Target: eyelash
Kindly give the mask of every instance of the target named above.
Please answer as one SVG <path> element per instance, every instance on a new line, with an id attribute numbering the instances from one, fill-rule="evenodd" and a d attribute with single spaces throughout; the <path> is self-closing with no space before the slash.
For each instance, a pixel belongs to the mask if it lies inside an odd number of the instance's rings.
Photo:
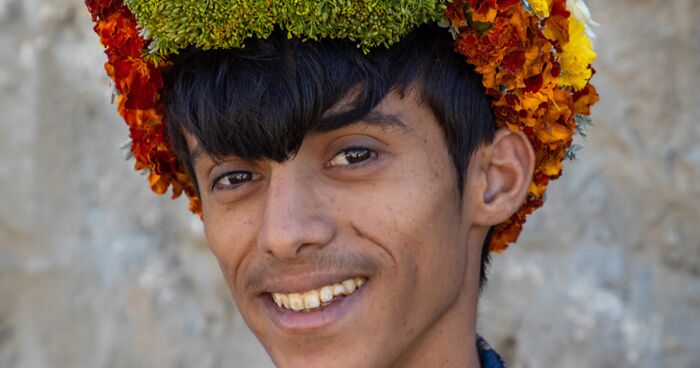
<path id="1" fill-rule="evenodd" d="M 378 153 L 370 148 L 362 147 L 350 147 L 339 152 L 332 158 L 328 165 L 329 167 L 346 166 L 354 166 L 361 165 L 365 162 L 369 160 L 375 159 L 378 157 Z M 352 153 L 359 154 L 365 156 L 354 162 L 350 162 L 347 155 Z M 334 164 L 334 161 L 338 158 L 344 156 L 348 163 L 349 164 Z"/>
<path id="2" fill-rule="evenodd" d="M 339 152 L 332 158 L 328 165 L 329 168 L 341 166 L 359 166 L 369 160 L 375 159 L 378 157 L 378 153 L 370 148 L 362 147 L 350 147 Z M 248 171 L 233 171 L 223 174 L 215 179 L 212 186 L 212 191 L 233 190 L 242 185 L 259 179 L 261 175 Z M 222 180 L 238 176 L 237 182 L 235 183 L 222 184 Z M 349 162 L 353 159 L 347 160 L 347 154 L 356 154 L 355 159 L 357 159 L 358 154 L 364 156 L 354 162 Z M 344 156 L 348 162 L 347 164 L 343 164 L 333 163 L 336 159 Z M 245 176 L 245 178 L 241 178 L 241 176 Z"/>
<path id="3" fill-rule="evenodd" d="M 216 178 L 212 187 L 212 191 L 227 190 L 232 190 L 248 182 L 254 181 L 258 179 L 261 175 L 248 171 L 231 171 L 233 172 L 228 172 Z M 239 180 L 237 183 L 221 184 L 224 179 L 231 178 L 235 176 L 239 176 L 241 175 L 245 175 L 247 179 Z"/>

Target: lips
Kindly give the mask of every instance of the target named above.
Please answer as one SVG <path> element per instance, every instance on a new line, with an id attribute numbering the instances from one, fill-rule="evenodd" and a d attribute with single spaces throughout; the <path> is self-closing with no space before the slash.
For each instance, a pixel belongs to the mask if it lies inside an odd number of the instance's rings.
<path id="1" fill-rule="evenodd" d="M 364 276 L 346 276 L 338 277 L 322 276 L 324 277 L 300 278 L 294 278 L 286 279 L 286 282 L 278 282 L 278 288 L 270 287 L 270 290 L 286 290 L 283 292 L 269 291 L 262 294 L 258 299 L 262 306 L 262 310 L 269 320 L 284 332 L 294 334 L 320 332 L 343 320 L 343 325 L 362 315 L 359 310 L 364 303 L 360 303 L 364 298 L 370 280 Z M 293 284 L 306 286 L 297 288 L 289 285 Z M 322 284 L 319 280 L 325 280 Z M 307 285 L 313 285 L 309 289 Z"/>

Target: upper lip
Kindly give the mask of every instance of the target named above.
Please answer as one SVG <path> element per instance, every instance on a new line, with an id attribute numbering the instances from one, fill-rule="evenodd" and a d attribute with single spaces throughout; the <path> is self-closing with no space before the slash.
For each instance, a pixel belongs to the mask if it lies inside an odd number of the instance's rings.
<path id="1" fill-rule="evenodd" d="M 342 281 L 360 276 L 365 277 L 361 272 L 338 272 L 336 273 L 315 273 L 293 274 L 271 278 L 265 281 L 262 288 L 262 293 L 286 293 L 303 292 L 314 289 L 318 289 L 324 286 L 342 282 Z"/>

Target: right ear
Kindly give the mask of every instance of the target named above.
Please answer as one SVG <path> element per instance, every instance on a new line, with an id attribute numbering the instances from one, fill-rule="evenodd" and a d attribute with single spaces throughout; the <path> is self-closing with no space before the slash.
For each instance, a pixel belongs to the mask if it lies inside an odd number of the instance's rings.
<path id="1" fill-rule="evenodd" d="M 470 187 L 465 189 L 466 193 L 470 193 L 470 202 L 473 224 L 487 227 L 494 226 L 505 221 L 519 209 L 525 201 L 533 177 L 535 161 L 535 155 L 531 144 L 524 132 L 512 132 L 506 128 L 501 128 L 496 132 L 494 140 L 490 144 L 480 147 L 473 157 L 472 164 L 474 169 L 469 172 L 474 177 L 466 182 Z"/>

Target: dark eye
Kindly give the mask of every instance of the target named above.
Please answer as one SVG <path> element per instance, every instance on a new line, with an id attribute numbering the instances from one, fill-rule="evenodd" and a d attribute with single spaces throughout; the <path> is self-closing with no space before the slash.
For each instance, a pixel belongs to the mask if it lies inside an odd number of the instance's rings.
<path id="1" fill-rule="evenodd" d="M 258 179 L 259 175 L 253 173 L 248 171 L 236 171 L 227 173 L 220 177 L 214 182 L 213 189 L 216 190 L 222 190 L 233 189 L 239 186 L 248 182 L 253 181 Z"/>
<path id="2" fill-rule="evenodd" d="M 376 157 L 377 153 L 370 149 L 357 147 L 359 148 L 351 148 L 344 150 L 340 152 L 330 161 L 329 166 L 333 167 L 336 166 L 346 166 L 356 164 Z"/>

